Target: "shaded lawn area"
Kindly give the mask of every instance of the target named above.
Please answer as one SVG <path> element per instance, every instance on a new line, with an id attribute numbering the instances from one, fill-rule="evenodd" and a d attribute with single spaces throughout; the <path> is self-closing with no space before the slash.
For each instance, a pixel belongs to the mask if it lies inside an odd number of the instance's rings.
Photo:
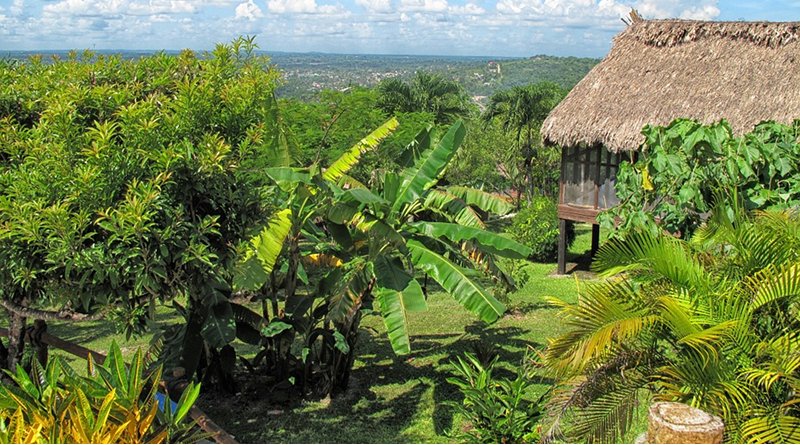
<path id="1" fill-rule="evenodd" d="M 550 295 L 564 296 L 574 300 L 576 282 L 570 278 L 548 278 L 555 265 L 535 265 L 541 276 L 510 297 L 508 314 L 496 323 L 488 326 L 477 320 L 449 296 L 441 292 L 431 293 L 428 312 L 413 315 L 411 322 L 412 353 L 406 356 L 395 356 L 386 338 L 382 320 L 377 317 L 364 318 L 350 390 L 330 400 L 303 403 L 297 407 L 265 409 L 260 405 L 243 403 L 237 405 L 227 401 L 206 399 L 202 408 L 239 440 L 248 442 L 333 443 L 453 442 L 447 434 L 453 427 L 453 411 L 442 402 L 460 400 L 461 394 L 444 380 L 450 375 L 450 361 L 463 352 L 473 350 L 477 344 L 492 345 L 500 355 L 501 366 L 510 371 L 497 373 L 509 375 L 521 361 L 527 347 L 543 348 L 547 338 L 559 331 L 560 325 L 554 309 L 545 307 L 542 297 Z M 536 387 L 541 392 L 547 387 L 546 383 Z"/>
<path id="2" fill-rule="evenodd" d="M 545 303 L 545 297 L 554 296 L 573 303 L 576 299 L 578 282 L 574 276 L 552 277 L 556 264 L 532 264 L 528 267 L 531 278 L 522 288 L 506 297 L 507 313 L 502 319 L 491 325 L 480 322 L 453 299 L 437 289 L 431 292 L 428 312 L 413 314 L 411 321 L 411 355 L 395 356 L 386 338 L 382 320 L 375 316 L 364 317 L 350 389 L 344 394 L 321 401 L 307 401 L 289 406 L 267 406 L 213 392 L 202 397 L 199 406 L 216 422 L 242 442 L 329 443 L 453 442 L 450 432 L 462 427 L 458 419 L 453 420 L 453 412 L 444 402 L 461 400 L 461 395 L 454 386 L 446 382 L 451 370 L 450 362 L 457 356 L 483 345 L 493 348 L 500 356 L 498 375 L 511 377 L 528 347 L 542 349 L 550 338 L 561 332 L 563 327 L 556 310 Z M 75 325 L 54 325 L 50 330 L 53 334 L 101 352 L 106 352 L 112 339 L 116 339 L 126 354 L 132 354 L 139 345 L 146 348 L 149 338 L 125 340 L 124 336 L 115 335 L 113 327 L 106 321 Z M 572 249 L 571 260 L 590 248 L 590 231 L 588 226 L 579 226 L 577 239 Z M 159 313 L 157 323 L 173 323 L 179 319 L 166 313 Z M 533 389 L 538 393 L 545 391 L 551 383 L 542 379 Z M 86 365 L 80 360 L 74 359 L 76 369 Z"/>

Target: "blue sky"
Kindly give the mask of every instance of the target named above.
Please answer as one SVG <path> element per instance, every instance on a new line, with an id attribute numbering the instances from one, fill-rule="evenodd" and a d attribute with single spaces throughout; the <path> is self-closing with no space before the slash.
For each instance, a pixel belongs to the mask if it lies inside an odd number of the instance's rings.
<path id="1" fill-rule="evenodd" d="M 217 42 L 227 42 L 239 35 L 256 35 L 260 49 L 279 51 L 312 51 L 346 53 L 480 55 L 493 56 L 529 56 L 537 54 L 601 56 L 608 51 L 612 37 L 625 26 L 620 19 L 634 6 L 645 18 L 683 18 L 713 20 L 749 20 L 800 21 L 800 0 L 735 1 L 731 0 L 0 0 L 0 50 L 77 49 L 209 49 Z"/>

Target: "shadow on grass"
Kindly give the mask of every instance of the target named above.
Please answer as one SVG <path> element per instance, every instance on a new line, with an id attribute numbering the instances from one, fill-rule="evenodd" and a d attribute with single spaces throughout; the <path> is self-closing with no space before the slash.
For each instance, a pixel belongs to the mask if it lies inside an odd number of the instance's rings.
<path id="1" fill-rule="evenodd" d="M 453 411 L 445 402 L 460 402 L 462 396 L 456 387 L 445 380 L 452 375 L 450 362 L 467 351 L 472 351 L 481 345 L 492 345 L 500 360 L 496 375 L 506 377 L 514 376 L 513 369 L 519 365 L 530 342 L 524 340 L 527 330 L 516 327 L 489 326 L 475 321 L 461 334 L 425 334 L 412 336 L 412 354 L 401 356 L 394 355 L 387 338 L 362 329 L 357 358 L 349 389 L 344 393 L 320 402 L 293 402 L 289 404 L 268 406 L 257 401 L 245 401 L 246 397 L 233 398 L 215 398 L 209 394 L 200 405 L 213 419 L 241 441 L 252 442 L 331 443 L 382 443 L 431 441 L 431 429 L 437 441 L 451 441 L 447 436 L 453 427 Z"/>
<path id="2" fill-rule="evenodd" d="M 406 357 L 394 356 L 387 339 L 373 339 L 380 347 L 373 358 L 365 359 L 359 374 L 369 375 L 382 384 L 398 384 L 413 378 L 428 382 L 433 391 L 432 397 L 434 403 L 432 419 L 435 432 L 439 435 L 447 435 L 453 427 L 453 409 L 444 403 L 448 401 L 459 402 L 463 396 L 454 385 L 445 380 L 452 376 L 450 363 L 466 352 L 493 356 L 497 354 L 499 361 L 494 373 L 495 377 L 513 379 L 516 375 L 516 369 L 522 362 L 526 350 L 529 346 L 536 347 L 542 346 L 525 339 L 528 330 L 516 326 L 507 327 L 489 326 L 481 322 L 475 322 L 465 327 L 465 333 L 458 335 L 418 335 L 412 337 L 413 354 Z"/>
<path id="3" fill-rule="evenodd" d="M 116 338 L 121 347 L 148 344 L 151 334 L 147 332 L 138 337 L 133 337 L 127 342 L 124 335 L 117 332 L 115 324 L 108 320 L 100 320 L 89 322 L 67 322 L 49 323 L 48 332 L 64 340 L 95 349 L 103 354 L 112 340 Z M 180 318 L 175 311 L 156 312 L 155 321 L 159 326 L 178 322 Z"/>

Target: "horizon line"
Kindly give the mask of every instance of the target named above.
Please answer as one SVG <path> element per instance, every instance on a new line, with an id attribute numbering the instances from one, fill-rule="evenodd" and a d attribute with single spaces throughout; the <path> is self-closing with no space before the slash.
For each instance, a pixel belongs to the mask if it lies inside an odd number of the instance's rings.
<path id="1" fill-rule="evenodd" d="M 454 58 L 475 59 L 508 59 L 512 60 L 529 59 L 542 57 L 589 59 L 601 59 L 605 56 L 592 57 L 590 56 L 558 55 L 541 53 L 528 56 L 475 55 L 426 54 L 375 53 L 355 53 L 316 51 L 296 51 L 255 49 L 255 53 L 268 54 L 326 55 L 335 56 L 367 56 L 390 57 Z M 148 53 L 156 53 L 160 52 L 177 54 L 187 49 L 196 52 L 212 52 L 214 49 L 195 49 L 191 48 L 177 49 L 153 49 L 95 48 L 87 48 L 77 49 L 0 49 L 0 53 L 46 54 L 90 51 L 100 53 L 135 52 Z"/>

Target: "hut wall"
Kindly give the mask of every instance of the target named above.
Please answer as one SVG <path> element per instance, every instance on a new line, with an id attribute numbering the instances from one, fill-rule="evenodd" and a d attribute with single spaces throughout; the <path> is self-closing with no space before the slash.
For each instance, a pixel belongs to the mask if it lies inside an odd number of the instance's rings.
<path id="1" fill-rule="evenodd" d="M 565 148 L 562 153 L 562 167 L 559 202 L 560 207 L 569 206 L 577 209 L 563 210 L 567 213 L 581 212 L 585 209 L 587 214 L 593 217 L 600 211 L 613 207 L 619 203 L 614 187 L 615 180 L 620 162 L 629 156 L 625 153 L 613 153 L 600 146 L 590 148 L 572 147 Z M 564 214 L 563 219 L 574 219 Z M 583 221 L 585 217 L 576 220 Z"/>

